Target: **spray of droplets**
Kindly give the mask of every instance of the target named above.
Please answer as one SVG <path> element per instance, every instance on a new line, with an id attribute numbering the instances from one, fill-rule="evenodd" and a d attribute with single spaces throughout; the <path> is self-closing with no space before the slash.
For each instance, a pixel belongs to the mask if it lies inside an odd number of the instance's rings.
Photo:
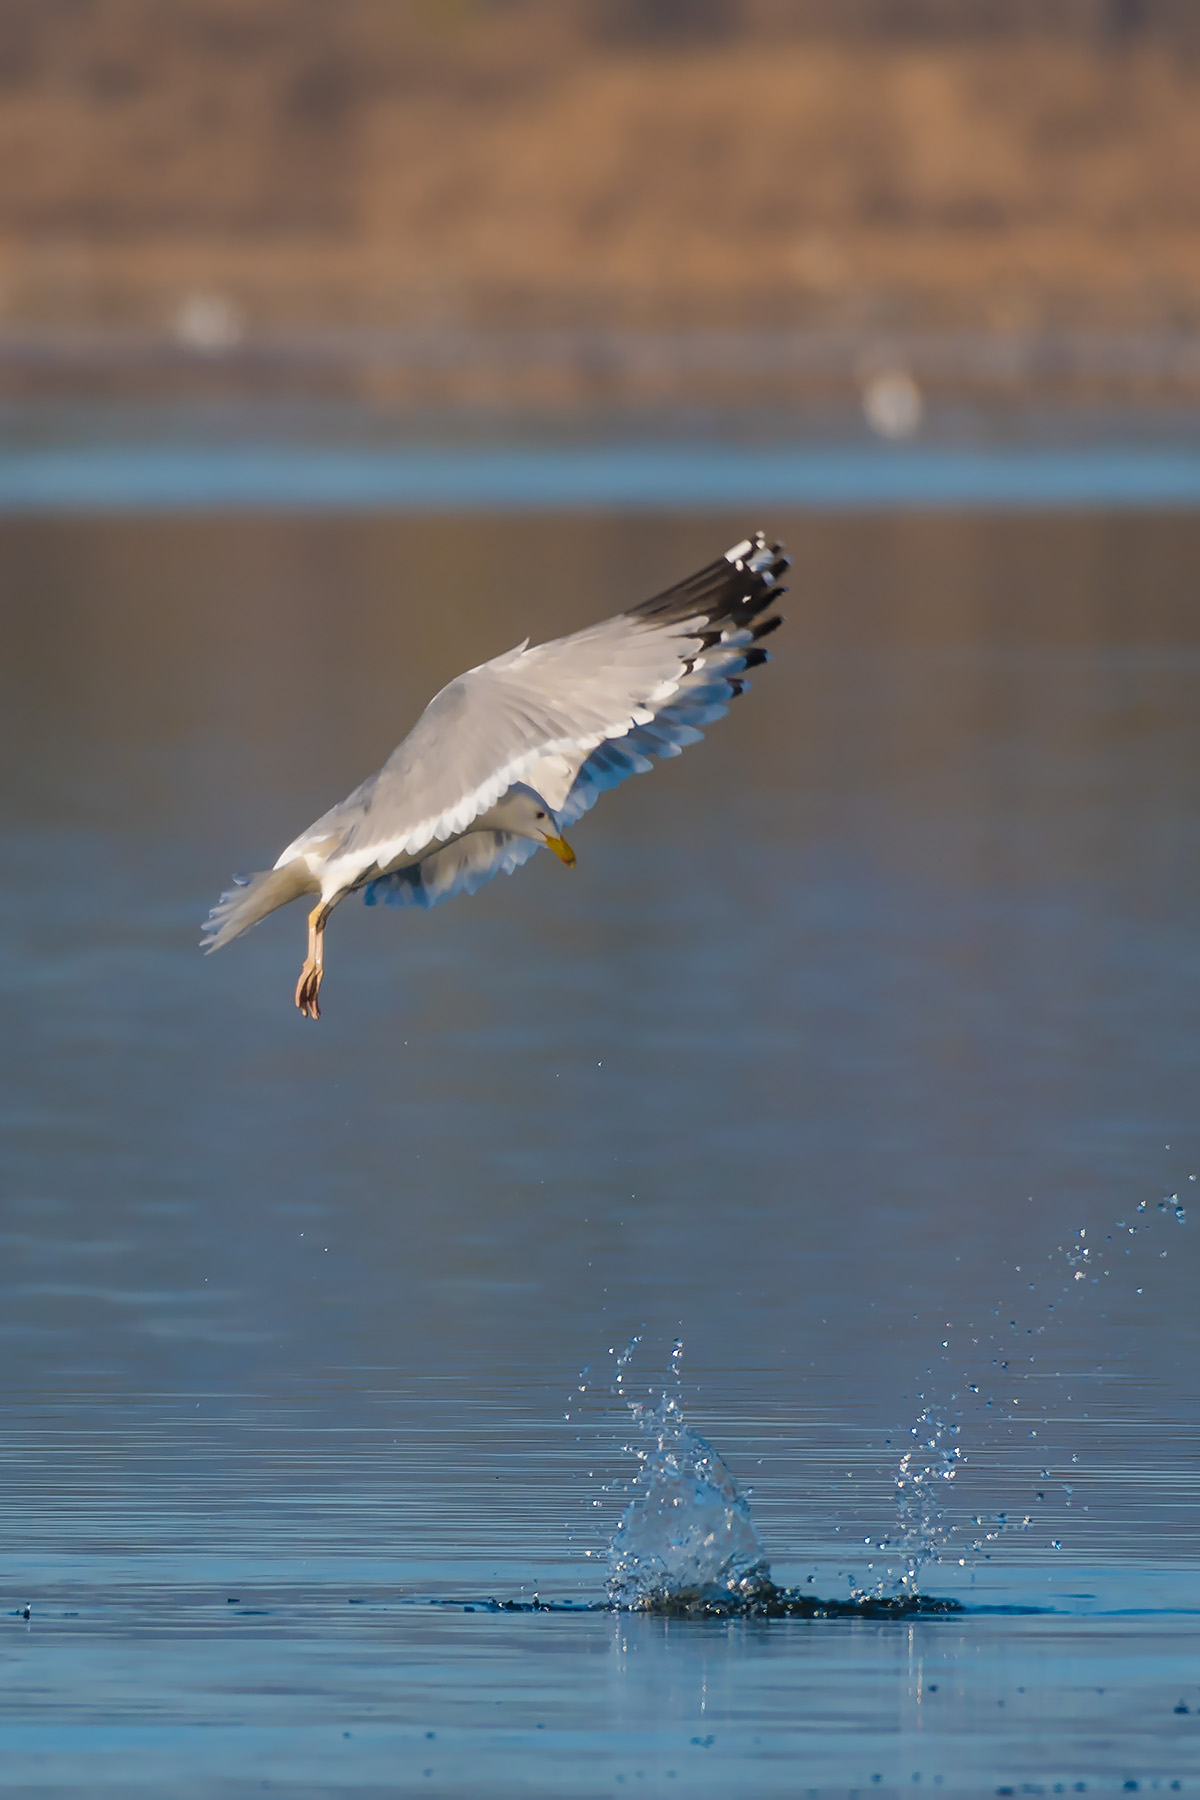
<path id="1" fill-rule="evenodd" d="M 939 1562 L 957 1530 L 948 1510 L 951 1485 L 966 1457 L 956 1441 L 967 1409 L 1016 1421 L 1021 1400 L 996 1387 L 1013 1385 L 1014 1365 L 1036 1361 L 1029 1345 L 1078 1305 L 1089 1287 L 1099 1287 L 1119 1268 L 1118 1253 L 1132 1259 L 1135 1247 L 1128 1241 L 1146 1234 L 1158 1218 L 1186 1225 L 1187 1211 L 1177 1192 L 1159 1200 L 1153 1212 L 1145 1199 L 1135 1205 L 1132 1220 L 1121 1219 L 1100 1239 L 1083 1226 L 1045 1258 L 1039 1279 L 1036 1265 L 1014 1264 L 1014 1273 L 1026 1276 L 1026 1290 L 1036 1308 L 1032 1313 L 998 1303 L 990 1309 L 990 1321 L 977 1336 L 971 1321 L 962 1328 L 973 1352 L 994 1348 L 991 1382 L 962 1378 L 959 1387 L 940 1407 L 919 1396 L 923 1406 L 909 1432 L 914 1441 L 901 1457 L 894 1478 L 897 1518 L 897 1538 L 880 1540 L 878 1549 L 900 1549 L 904 1566 L 898 1580 L 898 1591 L 915 1593 L 922 1568 Z M 1033 1530 L 1035 1513 L 974 1515 L 968 1547 L 972 1554 L 990 1558 L 990 1547 L 1004 1534 Z M 1074 1481 L 1060 1480 L 1054 1483 L 1065 1510 L 1074 1506 Z M 1048 1484 L 1053 1479 L 1050 1467 L 1042 1466 L 1039 1479 Z M 1030 1440 L 1037 1437 L 1038 1425 L 1025 1424 Z M 1036 1502 L 1043 1502 L 1049 1490 L 1045 1486 L 1036 1492 Z M 941 1340 L 942 1351 L 950 1351 L 950 1335 Z M 1061 1539 L 1049 1540 L 1050 1549 L 1061 1549 Z M 894 1578 L 890 1569 L 882 1586 Z"/>
<path id="2" fill-rule="evenodd" d="M 624 1610 L 651 1610 L 691 1602 L 744 1604 L 772 1590 L 766 1556 L 746 1498 L 717 1452 L 685 1422 L 679 1394 L 682 1342 L 676 1339 L 671 1354 L 668 1386 L 658 1393 L 631 1399 L 627 1391 L 630 1364 L 641 1340 L 635 1336 L 622 1352 L 611 1351 L 609 1394 L 623 1404 L 629 1435 L 622 1448 L 637 1461 L 634 1476 L 604 1485 L 599 1505 L 621 1503 L 621 1514 L 603 1553 L 607 1567 L 606 1586 L 610 1602 Z M 588 1392 L 586 1377 L 576 1390 L 580 1398 Z"/>

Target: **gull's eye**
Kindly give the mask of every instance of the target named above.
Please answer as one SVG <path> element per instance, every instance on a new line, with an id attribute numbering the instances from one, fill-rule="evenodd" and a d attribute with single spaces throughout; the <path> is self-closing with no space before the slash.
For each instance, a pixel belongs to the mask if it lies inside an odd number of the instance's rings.
<path id="1" fill-rule="evenodd" d="M 535 816 L 537 820 L 542 820 L 547 816 L 543 811 L 538 811 Z"/>

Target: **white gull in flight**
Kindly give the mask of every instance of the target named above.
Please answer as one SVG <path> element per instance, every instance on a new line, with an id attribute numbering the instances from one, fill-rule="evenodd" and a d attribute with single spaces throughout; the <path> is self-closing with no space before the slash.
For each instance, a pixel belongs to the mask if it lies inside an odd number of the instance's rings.
<path id="1" fill-rule="evenodd" d="M 379 770 L 288 845 L 271 870 L 245 878 L 213 908 L 205 924 L 204 950 L 217 950 L 270 913 L 304 894 L 318 898 L 308 917 L 308 949 L 294 997 L 302 1016 L 318 1019 L 326 923 L 338 901 L 361 889 L 367 904 L 432 906 L 463 891 L 472 893 L 499 872 L 511 872 L 545 844 L 569 867 L 576 859 L 562 832 L 592 806 L 600 793 L 695 741 L 746 686 L 744 671 L 768 659 L 758 642 L 782 621 L 773 610 L 789 560 L 758 533 L 676 586 L 603 622 L 535 647 L 525 643 L 455 678 L 432 699 L 412 730 Z"/>

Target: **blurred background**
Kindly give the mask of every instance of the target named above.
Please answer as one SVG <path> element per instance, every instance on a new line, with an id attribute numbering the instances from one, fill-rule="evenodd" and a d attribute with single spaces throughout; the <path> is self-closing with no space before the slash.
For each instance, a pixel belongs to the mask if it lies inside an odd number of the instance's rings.
<path id="1" fill-rule="evenodd" d="M 785 410 L 799 427 L 840 409 L 890 437 L 914 435 L 956 404 L 993 423 L 1016 410 L 1192 407 L 1200 397 L 1200 17 L 1188 0 L 341 0 L 8 0 L 0 14 L 0 385 L 9 402 L 72 398 L 350 402 L 393 414 L 573 418 L 639 409 Z"/>
<path id="2" fill-rule="evenodd" d="M 112 1792 L 221 1794 L 428 1791 L 610 1795 L 645 1768 L 711 1793 L 795 1793 L 797 1777 L 853 1792 L 894 1766 L 973 1794 L 1190 1777 L 1200 1666 L 1186 1694 L 1157 1599 L 1195 1594 L 1200 1342 L 1195 1253 L 1200 846 L 1200 7 L 1184 0 L 3 0 L 0 11 L 0 744 L 0 1616 L 12 1615 L 2 1780 L 93 1795 L 102 1749 Z M 609 797 L 579 825 L 573 877 L 548 858 L 430 916 L 339 908 L 318 1028 L 294 1013 L 304 920 L 295 907 L 206 962 L 198 924 L 235 869 L 255 870 L 383 760 L 442 682 L 519 641 L 577 629 L 681 578 L 760 525 L 795 556 L 776 659 L 707 742 Z M 1019 1608 L 1053 1598 L 1061 1619 L 966 1621 L 928 1715 L 908 1635 L 678 1634 L 532 1616 L 498 1621 L 398 1606 L 422 1595 L 597 1594 L 630 1463 L 613 1359 L 639 1331 L 638 1391 L 667 1381 L 682 1337 L 684 1408 L 747 1482 L 776 1577 L 833 1592 L 887 1578 L 901 1451 L 929 1457 L 949 1547 L 926 1585 Z"/>

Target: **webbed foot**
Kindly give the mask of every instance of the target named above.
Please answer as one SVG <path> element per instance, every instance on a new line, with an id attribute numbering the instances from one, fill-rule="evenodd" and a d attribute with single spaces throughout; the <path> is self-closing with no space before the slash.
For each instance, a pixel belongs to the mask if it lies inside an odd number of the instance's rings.
<path id="1" fill-rule="evenodd" d="M 295 995 L 295 1003 L 302 1016 L 316 1021 L 320 1016 L 318 997 L 323 975 L 323 967 L 310 958 L 304 964 L 297 985 Z"/>

